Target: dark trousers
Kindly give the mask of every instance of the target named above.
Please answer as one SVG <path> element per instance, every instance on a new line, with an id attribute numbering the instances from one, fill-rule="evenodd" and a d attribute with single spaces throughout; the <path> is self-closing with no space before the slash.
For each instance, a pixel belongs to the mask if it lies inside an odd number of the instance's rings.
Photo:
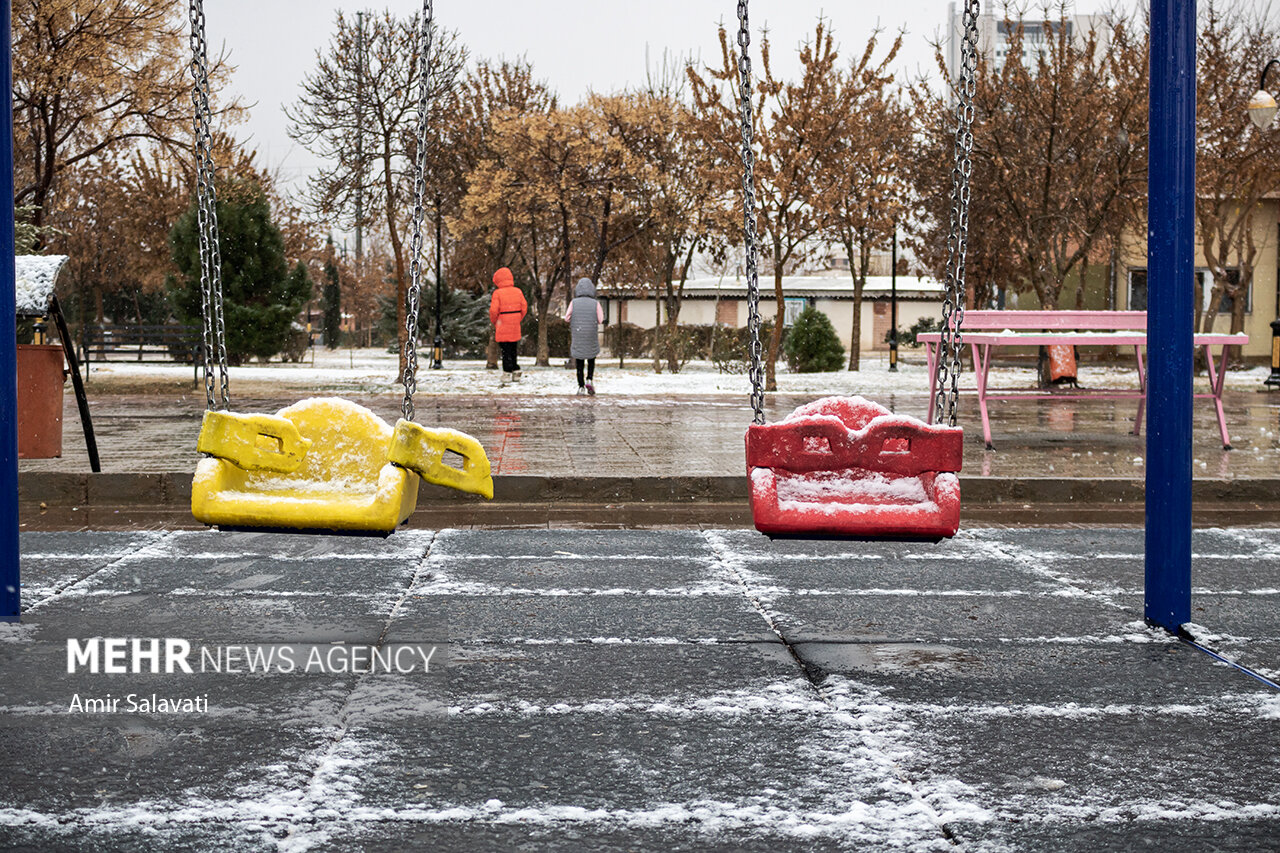
<path id="1" fill-rule="evenodd" d="M 499 342 L 499 346 L 502 354 L 502 369 L 504 372 L 511 373 L 518 371 L 517 355 L 518 341 L 512 341 L 508 342 Z"/>
<path id="2" fill-rule="evenodd" d="M 584 359 L 575 359 L 575 363 L 579 388 L 584 386 Z M 595 358 L 585 359 L 586 367 L 586 373 L 585 382 L 593 382 Z"/>

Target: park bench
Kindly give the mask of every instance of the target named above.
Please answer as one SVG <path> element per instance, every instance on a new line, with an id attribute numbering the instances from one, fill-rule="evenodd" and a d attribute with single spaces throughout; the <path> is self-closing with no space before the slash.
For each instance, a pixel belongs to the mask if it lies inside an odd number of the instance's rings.
<path id="1" fill-rule="evenodd" d="M 198 363 L 201 344 L 200 326 L 175 324 L 84 324 L 81 336 L 81 358 L 87 368 L 92 361 L 100 362 L 126 360 L 138 362 L 161 362 Z"/>
<path id="2" fill-rule="evenodd" d="M 962 339 L 972 350 L 976 388 L 986 447 L 993 448 L 987 405 L 989 400 L 1041 399 L 1138 399 L 1133 435 L 1140 434 L 1147 392 L 1146 369 L 1143 350 L 1147 342 L 1147 314 L 1141 311 L 997 311 L 975 310 L 965 312 L 962 325 Z M 1067 389 L 1021 388 L 989 390 L 988 379 L 995 351 L 1002 347 L 1037 347 L 1051 345 L 1133 347 L 1138 381 L 1138 389 Z M 1242 346 L 1248 342 L 1247 334 L 1197 334 L 1193 338 L 1195 347 L 1204 347 L 1210 390 L 1194 397 L 1213 400 L 1224 450 L 1231 448 L 1222 402 L 1226 346 Z M 920 333 L 917 339 L 926 345 L 931 388 L 929 419 L 933 417 L 936 399 L 937 352 L 941 333 Z M 1220 346 L 1221 363 L 1214 361 L 1213 346 Z"/>

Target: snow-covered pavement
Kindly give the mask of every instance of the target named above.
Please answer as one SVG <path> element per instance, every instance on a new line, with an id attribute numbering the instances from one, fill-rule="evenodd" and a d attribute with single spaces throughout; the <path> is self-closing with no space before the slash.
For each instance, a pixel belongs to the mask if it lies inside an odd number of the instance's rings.
<path id="1" fill-rule="evenodd" d="M 256 363 L 230 368 L 229 379 L 233 394 L 238 386 L 300 386 L 332 392 L 379 393 L 397 391 L 397 354 L 374 348 L 326 350 L 318 347 L 304 363 Z M 746 374 L 721 373 L 708 361 L 690 361 L 680 373 L 655 373 L 648 359 L 627 359 L 621 368 L 617 359 L 601 358 L 596 363 L 596 387 L 612 397 L 679 395 L 747 396 L 750 386 Z M 498 371 L 486 370 L 483 361 L 448 361 L 442 370 L 429 370 L 420 362 L 416 389 L 419 395 L 540 396 L 574 393 L 577 379 L 560 358 L 549 368 L 536 368 L 532 359 L 522 359 L 522 381 L 501 386 Z M 927 394 L 930 387 L 922 350 L 906 354 L 897 372 L 888 372 L 885 353 L 864 355 L 859 371 L 791 375 L 782 363 L 777 377 L 779 394 L 850 395 Z M 108 381 L 158 379 L 189 382 L 193 372 L 189 365 L 119 361 L 92 365 L 91 379 Z M 1079 380 L 1083 387 L 1137 389 L 1137 370 L 1129 364 L 1081 366 Z M 993 388 L 1015 388 L 1034 384 L 1035 371 L 1030 367 L 994 367 L 988 383 Z M 1257 391 L 1270 371 L 1264 367 L 1228 372 L 1227 389 Z M 961 375 L 960 390 L 974 390 L 973 375 L 967 371 Z M 1207 387 L 1207 379 L 1201 376 L 1196 382 Z"/>
<path id="2" fill-rule="evenodd" d="M 1260 850 L 1280 836 L 1280 784 L 1273 753 L 1280 731 L 1280 692 L 1141 623 L 1142 533 L 1130 530 L 969 530 L 946 544 L 774 542 L 748 531 L 410 531 L 379 539 L 206 532 L 43 533 L 23 534 L 24 623 L 1 630 L 0 847 L 41 849 L 378 850 L 1055 850 Z M 1280 674 L 1280 531 L 1208 530 L 1195 532 L 1195 632 L 1208 646 L 1274 681 Z M 437 649 L 433 667 L 398 672 L 245 670 L 164 674 L 68 674 L 67 640 L 96 637 L 179 637 L 198 650 L 295 647 L 347 650 Z M 72 712 L 73 700 L 107 696 L 207 697 L 207 710 L 188 714 Z"/>

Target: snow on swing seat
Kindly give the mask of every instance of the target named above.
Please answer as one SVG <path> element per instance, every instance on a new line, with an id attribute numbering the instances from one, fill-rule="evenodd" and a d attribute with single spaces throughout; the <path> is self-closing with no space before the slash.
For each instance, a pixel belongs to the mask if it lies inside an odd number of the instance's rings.
<path id="1" fill-rule="evenodd" d="M 198 449 L 211 455 L 199 461 L 193 481 L 192 514 L 203 523 L 228 527 L 281 528 L 391 532 L 415 510 L 420 477 L 492 498 L 492 482 L 483 449 L 470 436 L 450 430 L 429 430 L 403 420 L 393 429 L 385 420 L 362 406 L 337 398 L 310 398 L 281 410 L 274 416 L 207 412 Z M 450 449 L 465 456 L 464 471 L 443 464 L 442 456 Z"/>
<path id="2" fill-rule="evenodd" d="M 769 535 L 936 539 L 954 535 L 959 525 L 960 495 L 957 474 L 962 465 L 962 433 L 960 428 L 926 424 L 908 416 L 891 414 L 886 408 L 860 397 L 827 397 L 802 406 L 779 423 L 750 426 L 745 439 L 752 512 L 757 529 Z"/>

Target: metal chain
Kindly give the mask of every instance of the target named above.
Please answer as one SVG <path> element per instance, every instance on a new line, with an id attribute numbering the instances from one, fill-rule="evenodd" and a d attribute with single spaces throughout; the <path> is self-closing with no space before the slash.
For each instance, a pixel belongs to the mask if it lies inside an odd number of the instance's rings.
<path id="1" fill-rule="evenodd" d="M 740 91 L 739 110 L 742 136 L 741 157 L 743 164 L 742 182 L 744 202 L 745 259 L 748 309 L 750 400 L 753 412 L 753 423 L 764 424 L 764 374 L 760 336 L 759 288 L 757 263 L 758 249 L 754 179 L 752 84 L 752 73 L 749 52 L 750 38 L 748 14 L 748 0 L 737 0 L 737 14 L 740 24 L 737 40 L 739 47 L 738 66 L 740 77 Z"/>
<path id="2" fill-rule="evenodd" d="M 959 75 L 956 85 L 957 98 L 951 209 L 941 336 L 939 345 L 935 421 L 955 427 L 957 418 L 958 381 L 961 370 L 962 325 L 966 292 L 965 281 L 973 139 L 974 97 L 976 86 L 978 23 L 980 0 L 965 0 Z"/>
<path id="3" fill-rule="evenodd" d="M 190 41 L 192 56 L 190 67 L 194 83 L 192 98 L 194 116 L 197 201 L 197 220 L 201 269 L 200 282 L 203 319 L 203 365 L 205 376 L 207 409 L 230 408 L 221 272 L 214 165 L 211 149 L 208 61 L 203 0 L 190 0 L 189 7 L 191 27 Z M 216 382 L 213 371 L 213 361 L 216 350 L 219 370 Z"/>
<path id="4" fill-rule="evenodd" d="M 416 137 L 417 148 L 414 171 L 414 206 L 410 247 L 410 283 L 407 294 L 406 321 L 407 340 L 405 346 L 404 395 L 402 413 L 405 420 L 413 421 L 415 413 L 413 398 L 416 388 L 417 354 L 416 343 L 421 284 L 421 255 L 423 242 L 422 227 L 424 216 L 425 176 L 425 154 L 429 100 L 429 57 L 432 36 L 433 0 L 424 0 L 419 43 L 419 77 L 418 122 Z"/>

